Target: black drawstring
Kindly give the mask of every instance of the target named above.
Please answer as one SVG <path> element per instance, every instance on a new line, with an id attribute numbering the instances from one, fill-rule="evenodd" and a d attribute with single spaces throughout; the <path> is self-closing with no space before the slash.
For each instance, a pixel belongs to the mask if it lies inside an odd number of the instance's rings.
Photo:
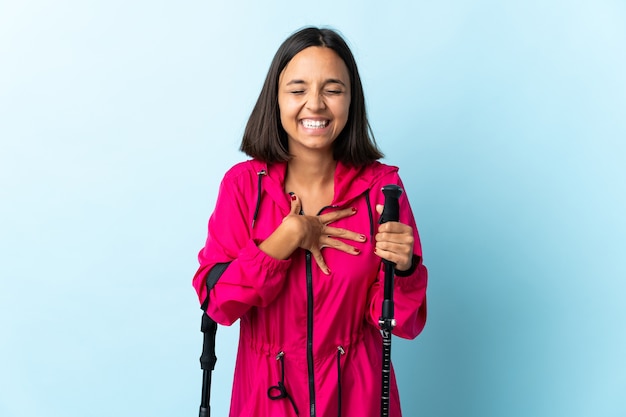
<path id="1" fill-rule="evenodd" d="M 370 189 L 366 190 L 364 194 L 366 202 L 368 208 L 368 212 L 370 225 L 370 242 L 373 242 L 374 238 L 374 220 L 369 194 Z"/>
<path id="2" fill-rule="evenodd" d="M 257 194 L 257 198 L 254 215 L 253 214 L 252 224 L 251 228 L 254 228 L 255 222 L 258 215 L 259 210 L 261 201 L 262 187 L 262 183 L 261 185 L 263 175 L 267 175 L 265 170 L 262 170 L 257 173 L 258 177 Z"/>
<path id="3" fill-rule="evenodd" d="M 299 412 L 292 398 L 288 393 L 284 384 L 284 352 L 280 351 L 277 355 L 275 359 L 280 361 L 281 367 L 281 380 L 275 386 L 271 386 L 268 390 L 268 397 L 272 400 L 277 400 L 281 399 L 286 398 L 290 401 L 297 416 Z M 272 394 L 273 391 L 278 391 L 278 394 Z"/>
<path id="4" fill-rule="evenodd" d="M 341 417 L 342 400 L 341 379 L 341 356 L 345 354 L 345 351 L 342 346 L 338 346 L 337 349 L 338 350 L 337 357 L 338 382 L 338 417 Z"/>

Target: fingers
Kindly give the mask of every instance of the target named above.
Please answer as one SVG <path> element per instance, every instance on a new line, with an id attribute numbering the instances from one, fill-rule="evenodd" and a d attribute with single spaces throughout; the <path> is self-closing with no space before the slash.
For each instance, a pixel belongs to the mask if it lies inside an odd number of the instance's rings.
<path id="1" fill-rule="evenodd" d="M 329 275 L 331 271 L 330 270 L 325 262 L 320 250 L 318 249 L 312 249 L 311 253 L 317 264 L 324 274 Z"/>
<path id="2" fill-rule="evenodd" d="M 408 270 L 411 266 L 413 254 L 414 240 L 413 232 L 410 226 L 397 222 L 388 222 L 379 226 L 379 230 L 375 237 L 376 243 L 376 254 L 382 258 L 395 263 L 398 270 Z"/>
<path id="3" fill-rule="evenodd" d="M 344 242 L 340 240 L 333 238 L 335 237 L 330 235 L 320 236 L 320 248 L 333 248 L 344 252 L 349 254 L 356 255 L 360 253 L 359 249 Z M 356 237 L 351 240 L 360 242 L 364 242 L 366 240 L 365 236 L 361 235 L 357 235 Z M 349 233 L 352 234 L 352 232 Z"/>
<path id="4" fill-rule="evenodd" d="M 318 216 L 321 222 L 326 225 L 330 224 L 336 221 L 356 214 L 357 213 L 357 209 L 353 207 L 344 209 L 338 210 Z"/>
<path id="5" fill-rule="evenodd" d="M 391 252 L 395 252 L 403 254 L 412 252 L 414 241 L 413 233 L 398 233 L 378 232 L 375 237 L 377 249 Z"/>
<path id="6" fill-rule="evenodd" d="M 407 270 L 411 267 L 412 259 L 413 245 L 410 243 L 405 243 L 401 244 L 397 243 L 392 243 L 385 241 L 377 241 L 375 249 L 375 253 L 382 258 L 387 260 L 396 264 L 396 268 L 403 271 Z"/>
<path id="7" fill-rule="evenodd" d="M 354 208 L 348 208 L 327 213 L 317 216 L 300 215 L 302 206 L 299 198 L 294 194 L 290 193 L 291 204 L 290 209 L 290 214 L 284 218 L 294 219 L 297 216 L 297 223 L 303 231 L 302 237 L 299 241 L 298 246 L 309 251 L 317 264 L 324 274 L 329 275 L 330 270 L 322 255 L 322 248 L 333 248 L 352 255 L 358 255 L 360 250 L 344 242 L 344 240 L 351 240 L 357 242 L 366 242 L 365 235 L 345 229 L 332 227 L 327 225 L 341 219 L 354 215 L 358 211 Z"/>
<path id="8" fill-rule="evenodd" d="M 301 202 L 299 198 L 293 193 L 289 193 L 290 195 L 291 201 L 290 214 L 298 215 L 301 211 Z"/>
<path id="9" fill-rule="evenodd" d="M 291 216 L 296 216 L 300 214 L 301 210 L 301 202 L 294 193 L 289 193 L 291 202 L 290 211 L 288 215 L 283 219 L 283 223 L 285 220 Z"/>
<path id="10" fill-rule="evenodd" d="M 366 242 L 366 236 L 362 234 L 345 229 L 332 227 L 328 226 L 324 226 L 323 231 L 324 237 L 333 238 L 339 238 L 347 240 L 351 240 L 357 242 Z M 328 246 L 337 247 L 334 245 L 330 245 Z M 331 239 L 335 241 L 335 239 Z"/>
<path id="11" fill-rule="evenodd" d="M 361 251 L 357 248 L 333 237 L 341 236 L 347 239 L 351 238 L 353 240 L 361 242 L 365 241 L 367 237 L 346 230 L 328 227 L 324 227 L 324 232 L 329 233 L 319 237 L 319 247 L 314 247 L 309 249 L 317 264 L 324 274 L 329 275 L 330 271 L 322 255 L 322 249 L 327 248 L 331 248 L 342 251 L 348 254 L 355 255 L 359 255 Z"/>

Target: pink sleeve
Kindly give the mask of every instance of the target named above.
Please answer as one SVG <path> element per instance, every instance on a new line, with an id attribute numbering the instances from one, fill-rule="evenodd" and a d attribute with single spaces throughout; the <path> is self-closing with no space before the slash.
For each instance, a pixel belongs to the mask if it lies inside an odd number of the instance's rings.
<path id="1" fill-rule="evenodd" d="M 248 200 L 254 197 L 241 195 L 237 183 L 238 178 L 225 177 L 220 187 L 215 209 L 209 221 L 206 245 L 199 253 L 198 258 L 200 265 L 192 280 L 201 304 L 205 301 L 207 295 L 206 276 L 215 265 L 229 263 L 209 295 L 207 314 L 218 323 L 229 326 L 242 316 L 253 306 L 265 306 L 272 302 L 282 287 L 290 261 L 272 258 L 259 249 L 256 242 L 250 237 L 250 228 L 251 216 L 249 216 Z"/>
<path id="2" fill-rule="evenodd" d="M 399 216 L 399 221 L 412 227 L 414 234 L 414 261 L 417 261 L 412 272 L 407 276 L 394 276 L 394 292 L 393 296 L 394 306 L 394 317 L 397 324 L 392 333 L 397 336 L 408 339 L 413 339 L 422 331 L 425 325 L 427 312 L 426 303 L 427 270 L 422 261 L 422 249 L 415 221 L 406 193 L 403 192 L 399 200 L 400 211 Z M 368 296 L 369 308 L 369 315 L 368 320 L 378 328 L 378 321 L 382 314 L 382 303 L 384 299 L 384 271 L 381 266 L 378 278 L 370 288 Z M 394 182 L 402 187 L 402 182 L 396 173 Z M 382 200 L 377 202 L 382 205 Z"/>

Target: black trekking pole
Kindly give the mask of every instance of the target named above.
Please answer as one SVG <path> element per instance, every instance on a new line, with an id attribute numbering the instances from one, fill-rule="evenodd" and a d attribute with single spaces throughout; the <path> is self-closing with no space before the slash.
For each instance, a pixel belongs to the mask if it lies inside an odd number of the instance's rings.
<path id="1" fill-rule="evenodd" d="M 395 266 L 393 262 L 383 259 L 384 273 L 384 297 L 382 305 L 382 314 L 379 320 L 383 341 L 382 383 L 381 404 L 381 417 L 389 417 L 391 360 L 391 333 L 396 324 L 394 317 L 394 306 L 393 297 Z M 383 212 L 379 222 L 381 224 L 390 221 L 399 221 L 399 198 L 402 192 L 402 188 L 396 185 L 386 185 L 381 189 L 385 197 Z"/>
<path id="2" fill-rule="evenodd" d="M 204 311 L 202 317 L 201 330 L 204 334 L 203 341 L 203 350 L 200 358 L 201 368 L 203 371 L 202 392 L 201 403 L 199 411 L 199 417 L 210 417 L 210 394 L 212 374 L 217 359 L 215 353 L 215 339 L 217 328 L 217 323 L 213 320 Z"/>

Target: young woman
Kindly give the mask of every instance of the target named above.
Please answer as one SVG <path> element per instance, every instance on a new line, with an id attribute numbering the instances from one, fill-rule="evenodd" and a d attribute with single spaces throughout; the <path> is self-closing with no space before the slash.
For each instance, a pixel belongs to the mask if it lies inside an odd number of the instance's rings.
<path id="1" fill-rule="evenodd" d="M 280 417 L 285 416 L 380 416 L 382 346 L 379 322 L 383 297 L 382 258 L 396 263 L 394 334 L 404 338 L 415 338 L 425 325 L 427 271 L 422 262 L 421 247 L 413 215 L 406 194 L 401 194 L 399 221 L 377 225 L 384 200 L 381 188 L 389 184 L 402 185 L 397 168 L 377 162 L 382 156 L 375 143 L 367 119 L 362 87 L 354 57 L 342 37 L 330 29 L 306 28 L 291 35 L 278 49 L 246 128 L 240 149 L 252 158 L 233 167 L 223 177 L 215 209 L 209 220 L 207 244 L 199 253 L 200 266 L 192 282 L 209 316 L 219 324 L 230 325 L 240 319 L 240 336 L 232 393 L 230 416 Z M 391 383 L 390 416 L 401 416 L 397 386 L 392 373 Z"/>

